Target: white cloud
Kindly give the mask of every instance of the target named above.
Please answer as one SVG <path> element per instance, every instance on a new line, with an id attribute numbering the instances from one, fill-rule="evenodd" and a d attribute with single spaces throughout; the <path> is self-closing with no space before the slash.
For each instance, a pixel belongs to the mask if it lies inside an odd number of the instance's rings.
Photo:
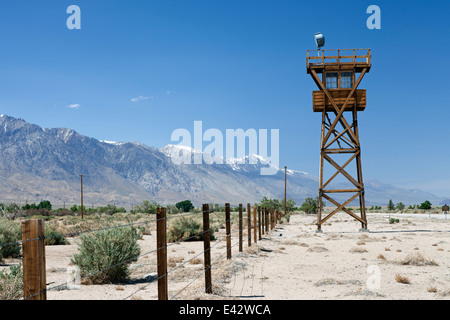
<path id="1" fill-rule="evenodd" d="M 68 105 L 67 108 L 72 109 L 78 109 L 82 106 L 79 104 L 70 104 L 72 105 Z"/>
<path id="2" fill-rule="evenodd" d="M 129 100 L 132 102 L 136 102 L 148 100 L 153 98 L 154 97 L 139 96 L 131 99 Z"/>

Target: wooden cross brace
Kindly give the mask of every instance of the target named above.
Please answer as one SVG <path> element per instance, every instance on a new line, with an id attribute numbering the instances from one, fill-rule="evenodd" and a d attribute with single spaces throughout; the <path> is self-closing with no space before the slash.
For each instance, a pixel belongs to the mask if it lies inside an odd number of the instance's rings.
<path id="1" fill-rule="evenodd" d="M 330 102 L 333 106 L 335 110 L 336 117 L 329 130 L 322 142 L 322 149 L 324 145 L 328 140 L 331 134 L 335 128 L 338 122 L 340 122 L 345 131 L 349 134 L 350 138 L 355 144 L 359 146 L 359 140 L 344 117 L 342 116 L 351 98 L 354 94 L 364 76 L 367 71 L 367 68 L 364 68 L 360 74 L 357 80 L 354 84 L 345 101 L 341 108 L 339 108 L 333 99 L 331 95 L 324 84 L 320 79 L 315 70 L 311 68 L 311 74 L 316 83 L 319 87 L 324 93 Z"/>
<path id="2" fill-rule="evenodd" d="M 319 77 L 314 69 L 309 70 L 314 80 L 334 109 L 335 118 L 332 123 L 326 111 L 326 102 L 323 110 L 322 121 L 321 160 L 319 187 L 319 198 L 318 229 L 321 230 L 321 225 L 338 212 L 342 210 L 357 220 L 362 223 L 363 230 L 367 228 L 367 221 L 365 212 L 364 191 L 364 186 L 362 178 L 362 174 L 360 154 L 360 144 L 357 125 L 356 114 L 356 105 L 353 106 L 353 123 L 350 125 L 344 117 L 344 111 L 349 110 L 349 102 L 354 95 L 361 81 L 369 68 L 363 68 L 357 80 L 353 85 L 343 105 L 338 106 L 324 84 Z M 350 182 L 354 185 L 355 189 L 325 189 L 336 177 L 340 173 Z M 323 184 L 323 167 L 324 159 L 335 168 L 336 172 Z M 361 212 L 361 218 L 345 207 L 359 196 Z M 322 198 L 328 200 L 337 207 L 324 218 L 321 217 L 323 203 Z M 353 193 L 355 194 L 342 204 L 329 196 L 328 193 Z M 330 157 L 334 154 L 342 154 L 345 153 L 352 153 L 352 156 L 341 166 Z M 353 160 L 356 160 L 357 179 L 353 178 L 345 169 Z M 343 129 L 341 133 L 335 128 L 339 122 Z M 329 148 L 336 142 L 339 148 Z M 330 139 L 331 135 L 335 136 Z"/>

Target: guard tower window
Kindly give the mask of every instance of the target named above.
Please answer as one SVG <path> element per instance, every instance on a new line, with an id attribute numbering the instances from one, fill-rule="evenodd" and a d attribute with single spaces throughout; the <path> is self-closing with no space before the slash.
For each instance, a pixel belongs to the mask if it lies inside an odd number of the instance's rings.
<path id="1" fill-rule="evenodd" d="M 329 89 L 337 89 L 338 87 L 338 73 L 326 73 L 325 78 L 326 76 L 326 88 Z"/>
<path id="2" fill-rule="evenodd" d="M 350 72 L 342 72 L 341 75 L 341 88 L 344 89 L 351 89 L 353 86 L 353 74 Z"/>

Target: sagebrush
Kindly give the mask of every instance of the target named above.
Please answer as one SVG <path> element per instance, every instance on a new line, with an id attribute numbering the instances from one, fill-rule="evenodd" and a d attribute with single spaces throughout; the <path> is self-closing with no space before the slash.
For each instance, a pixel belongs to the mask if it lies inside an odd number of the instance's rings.
<path id="1" fill-rule="evenodd" d="M 204 237 L 203 227 L 201 223 L 194 218 L 190 217 L 182 217 L 177 219 L 169 226 L 168 231 L 168 242 L 187 241 L 202 241 Z M 210 239 L 213 240 L 215 239 L 214 234 L 214 229 L 210 229 Z"/>
<path id="2" fill-rule="evenodd" d="M 23 273 L 22 268 L 20 264 L 16 266 L 10 266 L 9 271 L 6 269 L 0 271 L 0 300 L 20 300 L 23 296 Z"/>
<path id="3" fill-rule="evenodd" d="M 11 257 L 14 258 L 20 257 L 21 247 L 20 243 L 11 244 L 21 240 L 21 229 L 20 225 L 12 221 L 5 219 L 1 218 L 0 221 L 0 262 L 5 258 Z M 9 244 L 11 245 L 5 245 Z"/>
<path id="4" fill-rule="evenodd" d="M 79 253 L 74 255 L 71 261 L 80 268 L 80 272 L 83 284 L 92 284 L 115 283 L 123 281 L 129 276 L 129 265 L 133 262 L 135 262 L 140 254 L 140 248 L 137 241 L 141 236 L 135 227 L 125 227 L 123 228 L 115 228 L 94 233 L 82 235 L 78 244 Z"/>

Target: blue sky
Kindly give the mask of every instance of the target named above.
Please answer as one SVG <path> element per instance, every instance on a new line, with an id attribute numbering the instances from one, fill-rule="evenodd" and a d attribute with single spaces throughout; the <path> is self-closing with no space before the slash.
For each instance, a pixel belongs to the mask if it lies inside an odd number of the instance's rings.
<path id="1" fill-rule="evenodd" d="M 450 196 L 449 141 L 450 131 L 450 104 L 448 99 L 450 66 L 448 58 L 450 29 L 448 23 L 450 5 L 449 1 L 345 1 L 243 0 L 170 0 L 146 1 L 82 0 L 28 1 L 20 0 L 3 3 L 0 12 L 0 112 L 46 127 L 67 127 L 97 139 L 120 141 L 139 141 L 157 148 L 169 144 L 172 132 L 179 127 L 193 130 L 194 120 L 202 120 L 204 129 L 216 128 L 225 133 L 225 129 L 280 129 L 280 165 L 318 175 L 321 116 L 312 112 L 311 91 L 317 88 L 306 71 L 306 50 L 315 49 L 314 32 L 324 32 L 327 49 L 350 48 L 371 48 L 373 67 L 360 86 L 367 89 L 368 107 L 359 117 L 364 179 L 381 181 L 404 187 L 419 188 L 439 195 Z M 66 28 L 67 6 L 77 4 L 82 10 L 82 30 L 70 30 Z M 373 3 L 381 8 L 381 30 L 368 30 L 366 8 Z"/>

